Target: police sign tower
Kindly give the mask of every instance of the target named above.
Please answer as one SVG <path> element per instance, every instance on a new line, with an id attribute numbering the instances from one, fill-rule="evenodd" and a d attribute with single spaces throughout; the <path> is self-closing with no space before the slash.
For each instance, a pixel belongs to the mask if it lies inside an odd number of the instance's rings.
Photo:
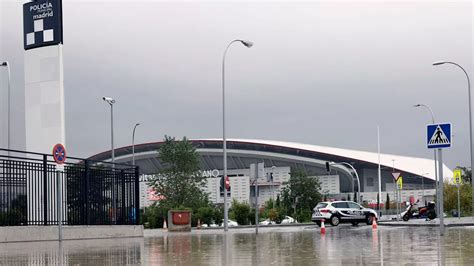
<path id="1" fill-rule="evenodd" d="M 65 143 L 63 60 L 62 49 L 63 38 L 62 17 L 62 0 L 33 0 L 23 5 L 23 31 L 24 61 L 25 98 L 25 122 L 26 150 L 32 152 L 40 152 L 46 154 L 51 153 L 51 147 L 58 143 Z M 48 213 L 44 213 L 43 209 L 34 207 L 34 202 L 28 201 L 28 217 L 42 217 L 46 215 L 51 219 L 55 201 L 54 197 L 48 201 Z M 52 196 L 64 189 L 64 184 L 60 185 L 51 184 Z M 32 186 L 33 178 L 28 178 L 27 191 L 32 191 Z M 62 216 L 67 220 L 67 215 Z M 64 198 L 63 203 L 67 204 Z"/>
<path id="2" fill-rule="evenodd" d="M 427 146 L 430 150 L 434 148 L 438 149 L 438 159 L 439 183 L 440 184 L 438 191 L 439 195 L 437 195 L 438 202 L 439 206 L 439 211 L 438 215 L 440 222 L 440 235 L 444 235 L 444 228 L 443 205 L 443 196 L 444 192 L 443 185 L 444 184 L 443 177 L 442 148 L 447 148 L 451 147 L 451 123 L 445 123 L 443 124 L 437 124 L 427 125 Z"/>
<path id="3" fill-rule="evenodd" d="M 57 143 L 65 143 L 64 110 L 64 91 L 62 46 L 63 40 L 62 17 L 62 0 L 34 0 L 23 5 L 24 48 L 25 52 L 24 60 L 25 88 L 25 118 L 26 140 L 26 150 L 34 152 L 49 153 L 52 146 Z"/>

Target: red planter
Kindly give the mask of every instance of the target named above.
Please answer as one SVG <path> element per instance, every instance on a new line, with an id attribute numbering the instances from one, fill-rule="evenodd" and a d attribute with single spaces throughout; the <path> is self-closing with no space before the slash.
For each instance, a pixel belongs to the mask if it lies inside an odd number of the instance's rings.
<path id="1" fill-rule="evenodd" d="M 191 231 L 191 210 L 169 210 L 168 213 L 168 231 Z"/>

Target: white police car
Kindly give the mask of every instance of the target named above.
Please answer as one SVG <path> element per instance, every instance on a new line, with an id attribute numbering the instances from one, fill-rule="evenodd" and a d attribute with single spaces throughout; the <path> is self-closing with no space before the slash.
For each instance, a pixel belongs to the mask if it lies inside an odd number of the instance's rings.
<path id="1" fill-rule="evenodd" d="M 373 219 L 378 219 L 377 213 L 373 209 L 365 208 L 357 203 L 350 201 L 335 201 L 333 202 L 321 202 L 313 209 L 312 220 L 314 222 L 321 227 L 321 222 L 323 219 L 328 222 L 333 226 L 337 226 L 341 223 L 351 223 L 356 226 L 360 222 L 365 222 L 369 225 L 373 223 Z"/>

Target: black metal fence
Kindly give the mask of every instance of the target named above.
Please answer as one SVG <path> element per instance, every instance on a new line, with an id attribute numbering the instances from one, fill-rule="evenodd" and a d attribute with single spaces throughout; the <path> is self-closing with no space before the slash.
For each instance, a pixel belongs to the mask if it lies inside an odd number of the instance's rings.
<path id="1" fill-rule="evenodd" d="M 0 226 L 37 225 L 57 225 L 59 210 L 62 214 L 62 224 L 67 225 L 126 225 L 139 224 L 139 184 L 138 167 L 127 165 L 93 161 L 79 158 L 69 157 L 64 165 L 64 169 L 56 169 L 56 165 L 51 155 L 12 150 L 0 149 Z M 58 199 L 61 199 L 61 209 L 58 208 Z"/>

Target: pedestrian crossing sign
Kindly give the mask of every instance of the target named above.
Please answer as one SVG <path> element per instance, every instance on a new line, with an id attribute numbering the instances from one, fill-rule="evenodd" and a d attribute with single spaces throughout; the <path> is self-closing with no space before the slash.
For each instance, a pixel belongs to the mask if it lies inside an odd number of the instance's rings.
<path id="1" fill-rule="evenodd" d="M 446 148 L 451 146 L 451 125 L 450 123 L 447 123 L 443 124 L 437 124 L 427 125 L 427 146 L 429 149 L 436 148 Z"/>
<path id="2" fill-rule="evenodd" d="M 462 174 L 462 170 L 457 168 L 458 169 L 454 169 L 453 174 L 453 179 L 455 180 L 453 180 L 455 184 L 460 184 L 462 183 L 462 179 L 461 174 Z"/>

